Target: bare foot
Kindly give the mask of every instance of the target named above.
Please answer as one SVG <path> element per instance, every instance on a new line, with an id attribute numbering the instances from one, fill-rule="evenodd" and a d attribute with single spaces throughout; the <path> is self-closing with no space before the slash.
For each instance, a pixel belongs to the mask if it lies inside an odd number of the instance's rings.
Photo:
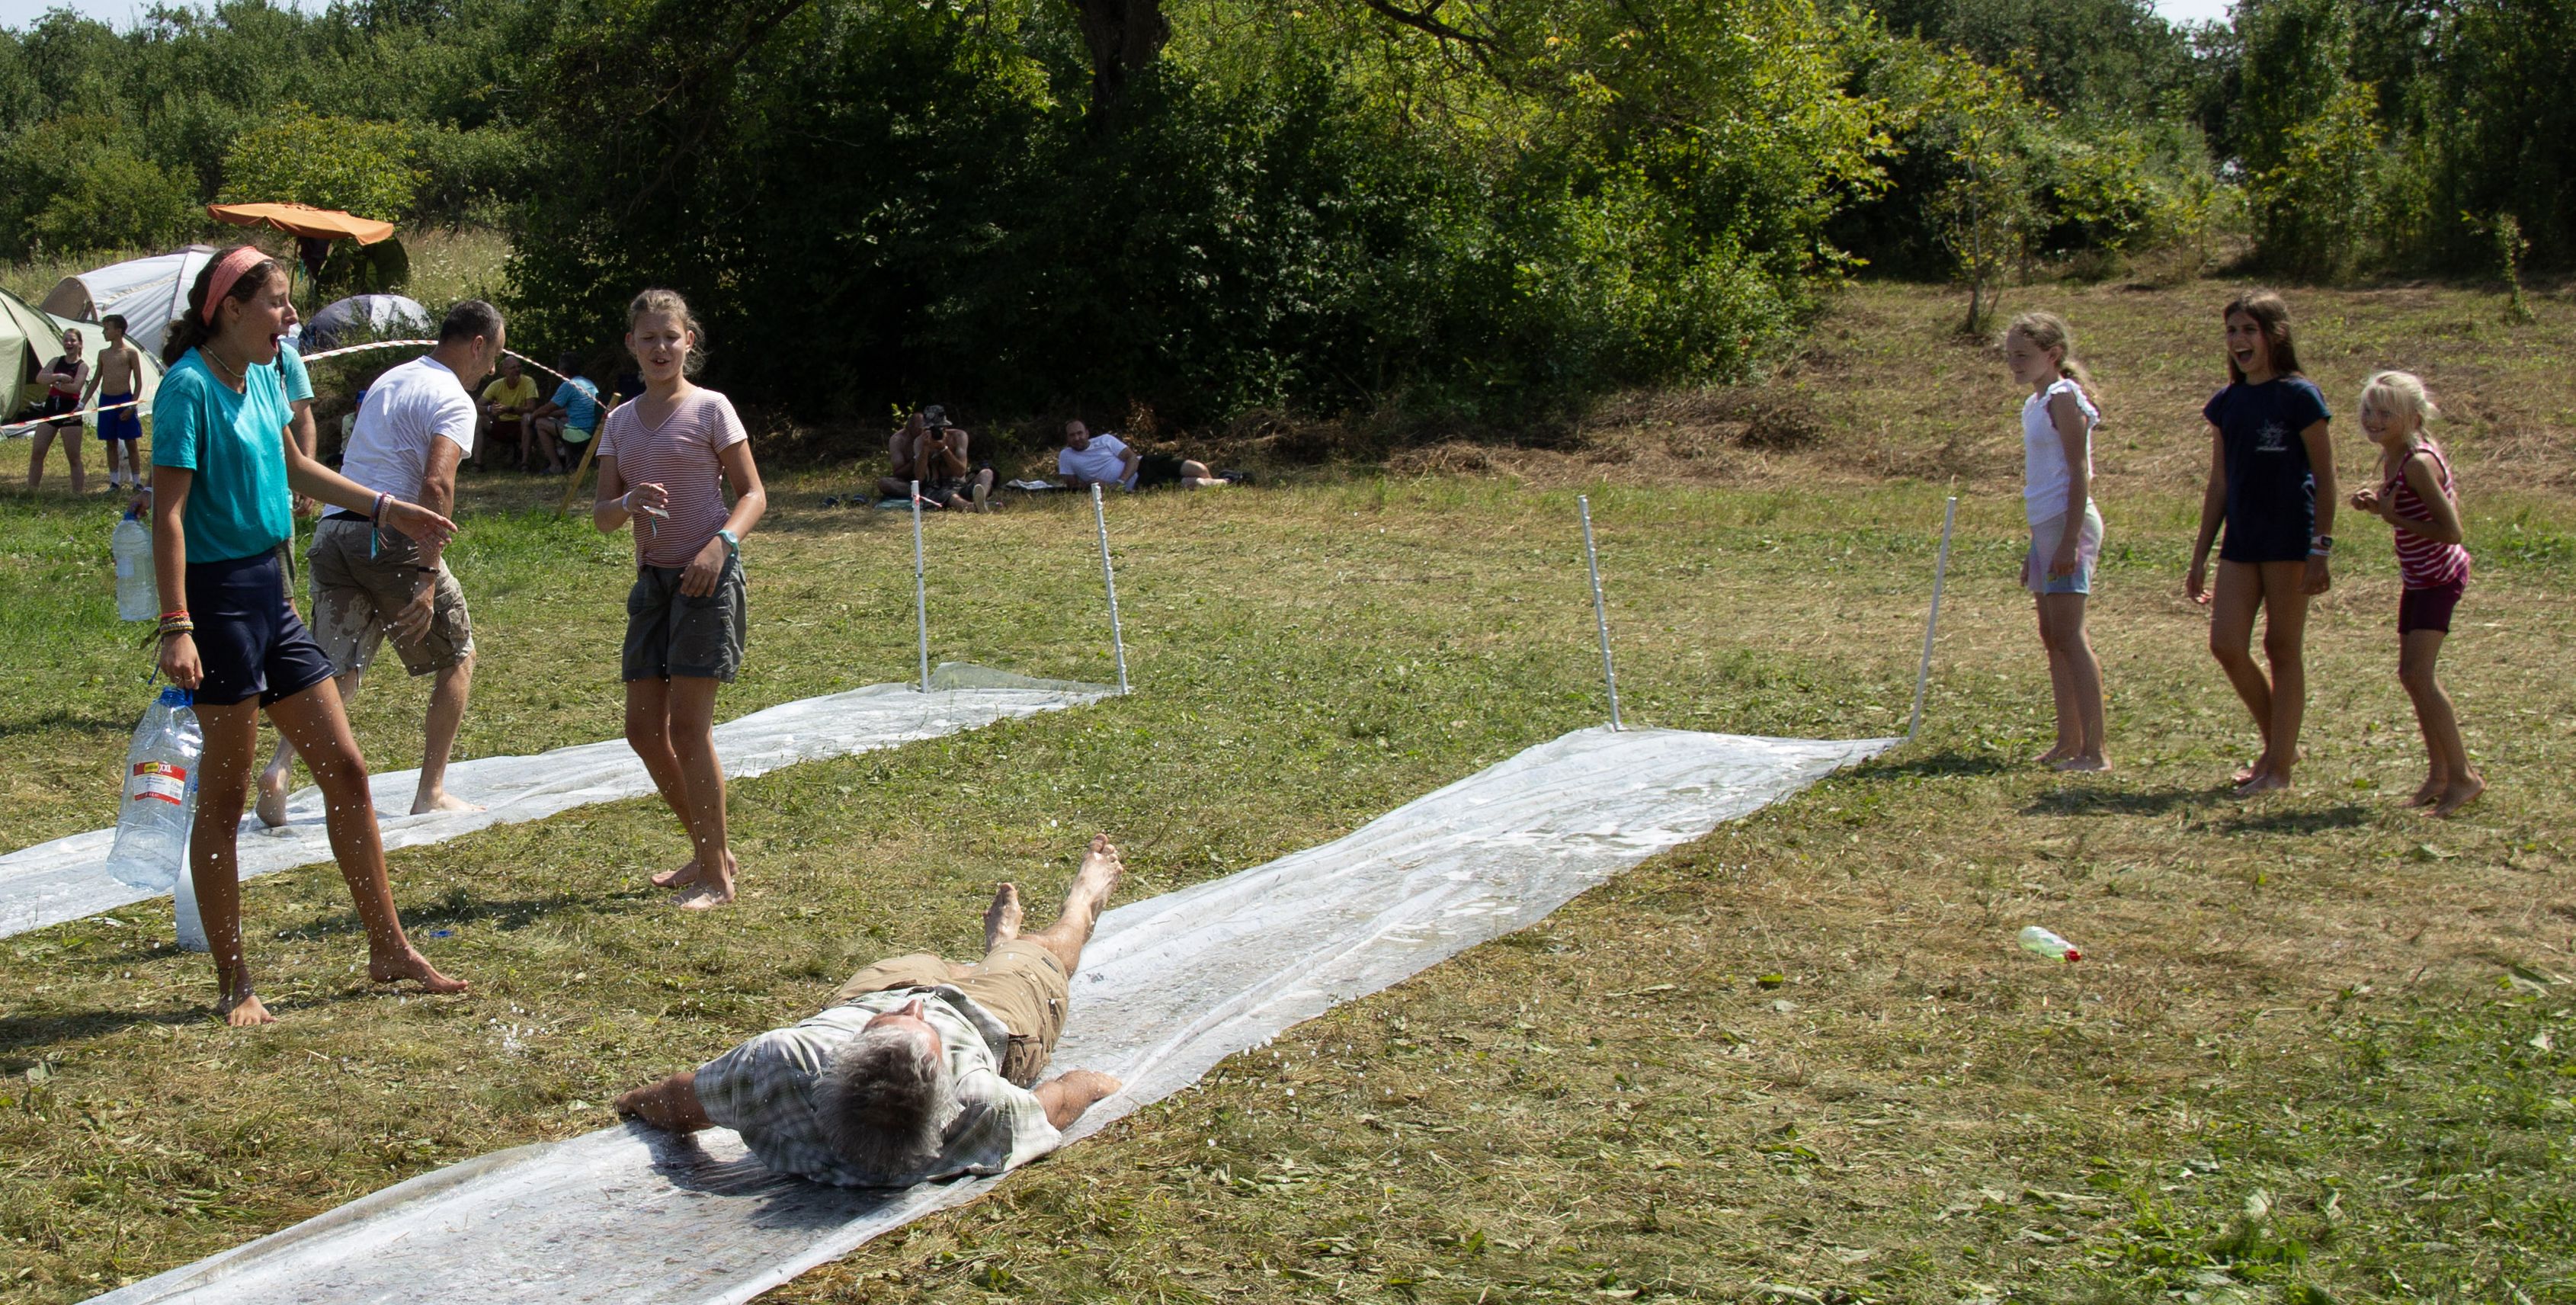
<path id="1" fill-rule="evenodd" d="M 1123 876 L 1124 866 L 1121 854 L 1105 833 L 1095 834 L 1068 894 L 1068 899 L 1087 895 L 1095 905 L 1106 902 Z"/>
<path id="2" fill-rule="evenodd" d="M 2230 784 L 2241 787 L 2250 783 L 2265 772 L 2262 762 L 2259 760 L 2246 763 L 2232 772 L 2229 780 Z"/>
<path id="3" fill-rule="evenodd" d="M 2449 777 L 2439 772 L 2431 773 L 2416 792 L 2403 805 L 2407 807 L 2424 807 L 2436 804 L 2450 785 Z"/>
<path id="4" fill-rule="evenodd" d="M 415 815 L 433 812 L 475 812 L 485 810 L 483 806 L 466 802 L 451 795 L 442 788 L 434 792 L 417 795 L 410 813 Z"/>
<path id="5" fill-rule="evenodd" d="M 2052 769 L 2062 772 L 2108 772 L 2112 767 L 2105 755 L 2077 753 L 2061 759 L 2053 764 Z"/>
<path id="6" fill-rule="evenodd" d="M 1024 916 L 1024 911 L 1015 883 L 1004 882 L 998 885 L 995 896 L 985 916 L 985 948 L 988 953 L 1000 944 L 1014 940 L 1019 936 Z"/>
<path id="7" fill-rule="evenodd" d="M 275 828 L 285 825 L 288 819 L 287 808 L 291 771 L 286 767 L 274 767 L 262 770 L 257 781 L 257 793 L 254 808 L 257 817 L 265 827 Z"/>
<path id="8" fill-rule="evenodd" d="M 2439 805 L 2430 813 L 2439 818 L 2450 818 L 2478 799 L 2487 788 L 2482 776 L 2473 772 L 2451 783 L 2445 791 Z"/>
<path id="9" fill-rule="evenodd" d="M 651 876 L 650 882 L 653 887 L 660 889 L 672 889 L 695 883 L 699 880 L 700 868 L 697 860 L 694 856 L 680 867 Z"/>
<path id="10" fill-rule="evenodd" d="M 2074 754 L 2072 750 L 2061 742 L 2035 757 L 2032 764 L 2044 767 L 2052 766 Z"/>
<path id="11" fill-rule="evenodd" d="M 724 854 L 723 863 L 711 881 L 701 874 L 694 888 L 672 899 L 675 904 L 686 910 L 705 910 L 731 903 L 735 898 L 734 880 L 739 870 L 738 862 L 729 852 Z"/>
<path id="12" fill-rule="evenodd" d="M 242 1028 L 276 1023 L 275 1017 L 268 1013 L 255 993 L 245 990 L 235 998 L 219 999 L 217 1010 L 229 1027 Z"/>
<path id="13" fill-rule="evenodd" d="M 407 980 L 418 982 L 426 993 L 440 995 L 465 992 L 469 986 L 466 982 L 449 978 L 438 971 L 415 950 L 407 949 L 403 955 L 390 959 L 378 957 L 370 959 L 369 976 L 372 982 L 379 984 L 399 983 Z"/>
<path id="14" fill-rule="evenodd" d="M 2271 792 L 2288 790 L 2292 786 L 2289 777 L 2265 769 L 2234 789 L 2234 796 L 2241 798 L 2248 798 Z"/>

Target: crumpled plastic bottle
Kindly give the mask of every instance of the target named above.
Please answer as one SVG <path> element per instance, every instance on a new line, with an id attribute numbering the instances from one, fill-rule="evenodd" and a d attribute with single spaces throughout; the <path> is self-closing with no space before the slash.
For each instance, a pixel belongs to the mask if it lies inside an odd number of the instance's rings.
<path id="1" fill-rule="evenodd" d="M 2019 946 L 2028 953 L 2048 959 L 2074 962 L 2081 959 L 2082 954 L 2074 945 L 2048 929 L 2035 925 L 2024 927 L 2019 936 Z"/>

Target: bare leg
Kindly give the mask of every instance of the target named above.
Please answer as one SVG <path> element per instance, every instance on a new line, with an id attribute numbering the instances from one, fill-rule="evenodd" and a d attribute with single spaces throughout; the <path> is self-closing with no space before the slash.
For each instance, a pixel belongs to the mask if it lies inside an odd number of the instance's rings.
<path id="1" fill-rule="evenodd" d="M 2041 618 L 2052 653 L 2052 682 L 2064 681 L 2059 698 L 2059 736 L 2062 744 L 2072 743 L 2058 764 L 2059 769 L 2093 771 L 2110 769 L 2105 750 L 2105 715 L 2100 665 L 2090 645 L 2085 625 L 2086 594 L 2053 594 L 2040 597 Z"/>
<path id="2" fill-rule="evenodd" d="M 1066 895 L 1060 916 L 1050 927 L 1023 937 L 1046 947 L 1060 960 L 1068 977 L 1077 971 L 1080 954 L 1089 940 L 1100 911 L 1117 886 L 1125 870 L 1120 853 L 1104 833 L 1095 835 Z"/>
<path id="3" fill-rule="evenodd" d="M 1205 463 L 1195 460 L 1184 460 L 1179 468 L 1180 485 L 1184 488 L 1230 488 L 1233 483 L 1217 477 Z"/>
<path id="4" fill-rule="evenodd" d="M 669 725 L 669 680 L 646 679 L 626 682 L 626 737 L 655 783 L 659 795 L 686 828 L 688 821 L 688 808 L 677 755 L 671 745 Z M 655 888 L 677 888 L 697 882 L 700 865 L 694 853 L 690 859 L 679 866 L 651 877 L 650 881 Z"/>
<path id="5" fill-rule="evenodd" d="M 469 698 L 474 659 L 470 654 L 455 665 L 437 670 L 426 717 L 424 758 L 411 814 L 435 811 L 474 811 L 482 808 L 450 796 L 444 789 L 444 776 Z"/>
<path id="6" fill-rule="evenodd" d="M 2471 766 L 2458 725 L 2455 707 L 2437 678 L 2436 667 L 2446 631 L 2416 629 L 2403 636 L 2400 669 L 2401 680 L 2413 702 L 2421 730 L 2426 741 L 2432 775 L 2441 782 L 2438 792 L 2409 805 L 2432 805 L 2431 814 L 2447 818 L 2473 801 L 2485 790 L 2485 781 Z"/>
<path id="7" fill-rule="evenodd" d="M 33 433 L 27 487 L 32 491 L 41 487 L 47 453 L 56 437 L 56 430 L 49 424 L 36 426 Z"/>
<path id="8" fill-rule="evenodd" d="M 441 974 L 408 943 L 393 902 L 366 766 L 353 738 L 335 685 L 326 681 L 270 706 L 268 714 L 302 757 L 326 800 L 326 824 L 336 859 L 368 937 L 370 978 L 379 984 L 415 980 L 429 993 L 461 993 L 468 985 Z"/>
<path id="9" fill-rule="evenodd" d="M 2218 565 L 2211 601 L 2212 611 L 2209 647 L 2264 736 L 2263 757 L 2269 757 L 2272 725 L 2272 683 L 2252 658 L 2250 648 L 2253 623 L 2265 597 L 2258 566 L 2221 560 Z M 2231 783 L 2245 785 L 2265 773 L 2261 759 L 2231 776 Z"/>
<path id="10" fill-rule="evenodd" d="M 2303 647 L 2308 595 L 2304 592 L 2305 562 L 2265 562 L 2260 569 L 2265 615 L 2264 653 L 2270 673 L 2271 697 L 2270 727 L 2266 732 L 2267 747 L 2261 764 L 2264 773 L 2241 787 L 2241 793 L 2250 794 L 2289 788 L 2298 756 L 2298 740 L 2303 720 L 2305 701 Z"/>
<path id="11" fill-rule="evenodd" d="M 628 739 L 653 775 L 659 791 L 689 833 L 694 855 L 689 865 L 655 878 L 657 887 L 695 886 L 680 899 L 682 905 L 700 910 L 732 901 L 737 864 L 727 845 L 725 782 L 712 740 L 712 712 L 719 681 L 709 677 L 675 677 L 669 681 L 645 680 L 628 683 Z"/>
<path id="12" fill-rule="evenodd" d="M 292 769 L 296 754 L 292 743 L 281 735 L 269 761 L 258 777 L 254 811 L 263 825 L 272 828 L 283 826 L 287 821 L 287 804 L 291 789 Z M 345 672 L 334 677 L 343 704 L 354 697 L 362 682 L 364 671 Z"/>
<path id="13" fill-rule="evenodd" d="M 246 796 L 248 775 L 256 755 L 257 707 L 255 698 L 224 706 L 197 705 L 196 710 L 205 741 L 200 761 L 198 803 L 189 844 L 191 878 L 218 977 L 218 1013 L 234 1028 L 275 1022 L 255 995 L 245 956 L 241 924 L 237 845 L 239 815 Z"/>
<path id="14" fill-rule="evenodd" d="M 68 463 L 72 487 L 76 495 L 86 492 L 85 471 L 82 449 L 82 433 L 76 425 L 67 431 L 63 440 L 63 449 Z"/>
<path id="15" fill-rule="evenodd" d="M 2050 766 L 2076 754 L 2080 746 L 2080 735 L 2075 725 L 2072 679 L 2066 653 L 2060 645 L 2047 597 L 2043 595 L 2034 600 L 2040 637 L 2048 666 L 2057 733 L 2052 746 L 2036 759 L 2037 765 Z"/>
<path id="16" fill-rule="evenodd" d="M 1018 939 L 1024 918 L 1024 910 L 1015 884 L 1006 882 L 998 885 L 995 897 L 985 916 L 985 949 L 987 953 L 1002 944 Z"/>

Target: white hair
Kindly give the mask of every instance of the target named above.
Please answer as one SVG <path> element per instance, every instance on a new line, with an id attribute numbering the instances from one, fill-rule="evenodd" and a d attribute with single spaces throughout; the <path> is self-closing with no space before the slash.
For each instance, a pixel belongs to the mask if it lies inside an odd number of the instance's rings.
<path id="1" fill-rule="evenodd" d="M 944 1142 L 945 1128 L 958 1112 L 945 1058 L 933 1051 L 932 1035 L 919 1028 L 885 1027 L 865 1029 L 834 1056 L 818 1083 L 814 1111 L 825 1140 L 837 1156 L 863 1173 L 893 1176 L 915 1172 L 938 1154 Z"/>

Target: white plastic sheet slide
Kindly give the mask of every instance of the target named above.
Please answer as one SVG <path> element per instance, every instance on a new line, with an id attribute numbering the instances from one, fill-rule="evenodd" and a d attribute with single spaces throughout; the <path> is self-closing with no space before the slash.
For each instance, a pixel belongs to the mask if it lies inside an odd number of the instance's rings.
<path id="1" fill-rule="evenodd" d="M 1096 700 L 1115 692 L 1106 686 L 1030 678 L 965 664 L 945 664 L 934 673 L 928 694 L 909 684 L 884 684 L 772 706 L 715 727 L 715 739 L 728 776 L 741 779 L 794 763 L 889 747 Z M 448 791 L 484 811 L 406 815 L 419 774 L 411 770 L 373 775 L 372 789 L 388 851 L 445 841 L 490 825 L 538 820 L 569 808 L 652 794 L 652 781 L 627 743 L 618 739 L 526 756 L 471 759 L 450 766 Z M 0 938 L 61 923 L 160 895 L 114 881 L 103 868 L 114 830 L 81 833 L 0 856 Z M 290 798 L 288 824 L 270 830 L 245 814 L 239 841 L 242 878 L 331 859 L 319 791 L 308 787 Z"/>
<path id="2" fill-rule="evenodd" d="M 1655 730 L 1590 729 L 1563 736 L 1391 812 L 1344 838 L 1229 877 L 1109 911 L 1074 981 L 1069 1024 L 1055 1066 L 1100 1068 L 1127 1084 L 1068 1131 L 1068 1141 L 1194 1082 L 1219 1061 L 1339 1004 L 1379 990 L 1475 944 L 1524 927 L 1625 868 L 1781 798 L 1898 740 L 1818 742 Z M 884 1193 L 835 1189 L 770 1174 L 724 1129 L 681 1138 L 632 1124 L 560 1143 L 511 1150 L 420 1176 L 279 1233 L 100 1297 L 114 1305 L 175 1303 L 520 1305 L 527 1301 L 691 1305 L 743 1302 L 914 1218 L 973 1198 L 999 1179 L 974 1179 Z"/>

